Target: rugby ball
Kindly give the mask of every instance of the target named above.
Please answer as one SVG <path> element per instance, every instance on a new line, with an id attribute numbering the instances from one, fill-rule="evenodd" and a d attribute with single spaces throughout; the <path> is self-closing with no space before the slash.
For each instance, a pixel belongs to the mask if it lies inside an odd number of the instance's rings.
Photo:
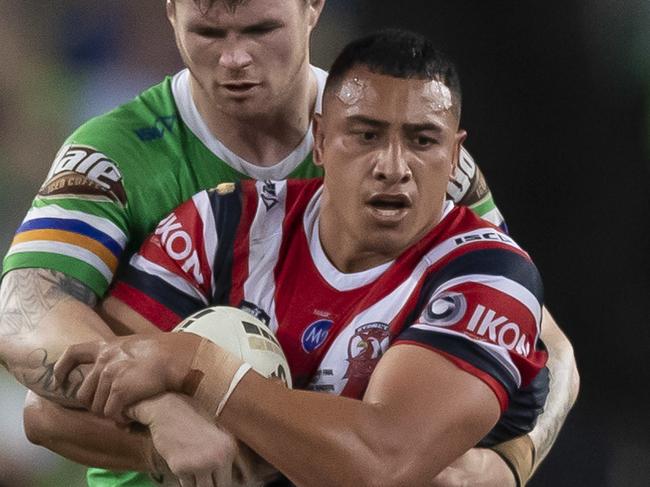
<path id="1" fill-rule="evenodd" d="M 188 332 L 196 334 L 209 340 L 250 364 L 255 371 L 266 377 L 275 377 L 280 379 L 290 388 L 292 387 L 291 376 L 288 363 L 279 343 L 271 330 L 260 320 L 248 313 L 237 308 L 225 306 L 216 306 L 203 309 L 189 316 L 174 328 L 174 332 Z"/>

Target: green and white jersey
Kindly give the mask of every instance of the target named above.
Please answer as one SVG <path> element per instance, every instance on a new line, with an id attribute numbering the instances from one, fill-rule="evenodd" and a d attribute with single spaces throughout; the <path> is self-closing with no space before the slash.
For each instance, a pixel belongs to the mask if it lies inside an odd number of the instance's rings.
<path id="1" fill-rule="evenodd" d="M 196 193 L 224 182 L 233 182 L 244 178 L 267 179 L 306 178 L 320 176 L 322 171 L 312 164 L 313 135 L 310 128 L 298 147 L 282 161 L 271 167 L 258 167 L 237 156 L 212 135 L 194 105 L 189 88 L 189 72 L 185 70 L 149 89 L 130 102 L 106 114 L 90 120 L 72 134 L 58 153 L 47 177 L 14 239 L 3 264 L 3 274 L 17 268 L 46 268 L 60 271 L 85 283 L 100 297 L 104 295 L 121 261 L 140 247 L 145 237 L 165 215 Z M 313 67 L 319 85 L 318 112 L 326 77 L 325 71 Z"/>

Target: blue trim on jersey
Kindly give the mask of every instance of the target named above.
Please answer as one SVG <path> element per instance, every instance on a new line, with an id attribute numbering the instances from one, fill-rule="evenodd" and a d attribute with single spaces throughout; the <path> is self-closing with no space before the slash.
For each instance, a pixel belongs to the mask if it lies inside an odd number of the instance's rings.
<path id="1" fill-rule="evenodd" d="M 195 312 L 205 307 L 204 303 L 200 300 L 187 295 L 158 277 L 128 266 L 123 274 L 119 276 L 120 280 L 128 284 L 167 308 L 182 318 L 186 317 Z"/>
<path id="2" fill-rule="evenodd" d="M 232 283 L 233 254 L 237 231 L 242 212 L 242 187 L 238 181 L 234 192 L 226 194 L 219 194 L 215 191 L 207 192 L 212 207 L 219 244 L 217 250 L 213 267 L 215 274 L 214 278 L 215 286 L 211 301 L 211 305 L 228 305 Z"/>
<path id="3" fill-rule="evenodd" d="M 446 265 L 442 270 L 431 275 L 432 284 L 430 288 L 428 281 L 426 287 L 432 292 L 443 283 L 451 279 L 470 274 L 479 274 L 501 276 L 518 283 L 531 292 L 542 307 L 543 297 L 543 284 L 536 266 L 527 258 L 513 251 L 499 248 L 470 251 L 458 257 Z"/>
<path id="4" fill-rule="evenodd" d="M 395 341 L 406 340 L 417 342 L 429 347 L 436 349 L 456 357 L 464 361 L 489 375 L 501 383 L 505 389 L 510 398 L 516 393 L 518 386 L 514 378 L 501 364 L 497 359 L 479 345 L 461 337 L 445 334 L 409 327 L 400 333 Z"/>
<path id="5" fill-rule="evenodd" d="M 107 248 L 116 258 L 119 258 L 123 250 L 121 245 L 111 237 L 85 222 L 79 220 L 47 217 L 48 218 L 36 218 L 23 223 L 16 232 L 17 234 L 33 230 L 52 230 L 67 231 L 83 235 L 97 241 Z"/>
<path id="6" fill-rule="evenodd" d="M 543 302 L 543 286 L 538 270 L 530 260 L 513 251 L 497 248 L 471 251 L 461 255 L 450 262 L 437 272 L 432 272 L 426 277 L 426 281 L 421 290 L 416 304 L 405 320 L 406 326 L 411 326 L 420 315 L 436 289 L 449 280 L 465 275 L 482 274 L 502 276 L 520 284 L 531 292 L 542 306 Z"/>
<path id="7" fill-rule="evenodd" d="M 534 428 L 538 417 L 544 410 L 544 406 L 548 395 L 550 379 L 548 369 L 544 366 L 527 387 L 519 389 L 514 395 L 510 397 L 508 409 L 502 415 L 499 421 L 488 434 L 481 440 L 477 446 L 484 447 L 489 447 L 528 433 Z"/>

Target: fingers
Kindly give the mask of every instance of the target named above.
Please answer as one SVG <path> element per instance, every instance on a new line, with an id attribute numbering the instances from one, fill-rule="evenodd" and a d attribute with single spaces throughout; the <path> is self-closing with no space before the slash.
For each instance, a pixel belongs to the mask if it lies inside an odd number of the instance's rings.
<path id="1" fill-rule="evenodd" d="M 93 341 L 69 346 L 60 357 L 54 366 L 53 372 L 55 381 L 57 387 L 64 383 L 69 373 L 79 365 L 84 364 L 94 363 L 99 353 L 100 348 L 103 342 L 99 341 Z"/>
<path id="2" fill-rule="evenodd" d="M 84 377 L 81 385 L 77 391 L 77 399 L 85 406 L 90 409 L 93 402 L 95 391 L 103 370 L 103 365 L 95 364 L 87 375 Z"/>
<path id="3" fill-rule="evenodd" d="M 111 370 L 115 368 L 110 366 L 104 368 L 99 378 L 92 402 L 91 411 L 97 415 L 103 415 L 110 417 L 109 415 L 105 414 L 105 406 L 111 392 L 111 389 L 114 384 L 114 374 Z"/>
<path id="4" fill-rule="evenodd" d="M 230 463 L 212 472 L 211 479 L 214 486 L 232 486 L 232 464 Z"/>

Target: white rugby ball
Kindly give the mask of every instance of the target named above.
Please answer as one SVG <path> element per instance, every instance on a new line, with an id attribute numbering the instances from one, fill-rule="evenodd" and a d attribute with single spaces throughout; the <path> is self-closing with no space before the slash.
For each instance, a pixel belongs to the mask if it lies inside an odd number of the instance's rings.
<path id="1" fill-rule="evenodd" d="M 209 340 L 250 364 L 255 371 L 266 377 L 276 377 L 280 379 L 290 388 L 292 387 L 291 376 L 288 363 L 279 343 L 271 330 L 260 320 L 248 313 L 237 308 L 225 306 L 215 306 L 203 309 L 189 316 L 174 328 L 174 332 L 191 332 Z"/>

